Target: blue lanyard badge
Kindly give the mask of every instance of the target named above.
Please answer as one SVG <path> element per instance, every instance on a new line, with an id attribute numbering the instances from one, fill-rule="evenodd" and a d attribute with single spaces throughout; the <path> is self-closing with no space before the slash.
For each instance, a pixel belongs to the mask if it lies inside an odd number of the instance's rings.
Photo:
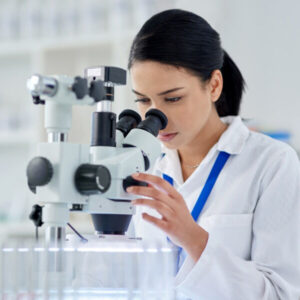
<path id="1" fill-rule="evenodd" d="M 230 156 L 231 155 L 227 153 L 222 151 L 218 154 L 218 156 L 207 179 L 203 188 L 191 213 L 191 214 L 196 223 L 202 210 L 214 186 L 219 175 L 227 161 Z M 163 174 L 163 179 L 167 180 L 172 186 L 173 184 L 173 178 L 165 174 Z M 177 272 L 179 269 L 179 263 L 180 257 L 182 253 L 182 249 L 183 248 L 179 247 L 177 266 Z"/>

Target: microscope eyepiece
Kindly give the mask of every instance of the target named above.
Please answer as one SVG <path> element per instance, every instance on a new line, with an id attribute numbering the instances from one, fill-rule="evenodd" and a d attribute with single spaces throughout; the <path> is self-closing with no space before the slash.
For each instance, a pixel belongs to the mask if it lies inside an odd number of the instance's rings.
<path id="1" fill-rule="evenodd" d="M 127 109 L 126 109 L 120 113 L 119 118 L 118 116 L 119 121 L 124 117 L 132 117 L 138 125 L 140 123 L 142 119 L 141 118 L 139 114 L 133 110 Z"/>
<path id="2" fill-rule="evenodd" d="M 119 120 L 116 128 L 122 132 L 125 138 L 132 128 L 136 128 L 141 121 L 141 119 L 140 115 L 136 112 L 132 110 L 129 109 L 123 110 L 119 116 Z"/>
<path id="3" fill-rule="evenodd" d="M 155 109 L 152 109 L 147 112 L 145 116 L 145 120 L 140 123 L 137 127 L 137 128 L 145 130 L 149 132 L 155 136 L 157 136 L 159 131 L 160 130 L 164 129 L 167 125 L 168 121 L 167 118 L 164 113 L 159 110 Z"/>
<path id="4" fill-rule="evenodd" d="M 164 113 L 161 111 L 157 109 L 152 109 L 148 111 L 145 115 L 146 119 L 147 118 L 151 116 L 155 116 L 160 119 L 161 123 L 161 127 L 160 130 L 164 129 L 167 126 L 168 120 Z"/>

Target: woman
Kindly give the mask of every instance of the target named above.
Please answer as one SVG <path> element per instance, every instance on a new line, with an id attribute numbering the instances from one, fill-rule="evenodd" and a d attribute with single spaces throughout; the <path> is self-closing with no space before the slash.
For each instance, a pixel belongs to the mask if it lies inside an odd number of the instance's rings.
<path id="1" fill-rule="evenodd" d="M 135 178 L 149 183 L 147 187 L 130 187 L 127 192 L 145 197 L 132 201 L 139 208 L 135 225 L 137 233 L 147 239 L 160 239 L 171 242 L 179 247 L 178 272 L 175 279 L 178 290 L 191 299 L 298 299 L 300 295 L 300 174 L 299 161 L 295 152 L 291 147 L 261 134 L 249 131 L 238 115 L 244 86 L 244 80 L 238 68 L 226 52 L 222 49 L 218 33 L 202 18 L 190 12 L 175 9 L 162 12 L 149 19 L 139 31 L 132 44 L 129 60 L 133 88 L 140 113 L 143 117 L 148 109 L 155 108 L 165 113 L 169 121 L 167 127 L 158 136 L 163 145 L 164 155 L 157 162 L 150 174 L 136 174 Z"/>

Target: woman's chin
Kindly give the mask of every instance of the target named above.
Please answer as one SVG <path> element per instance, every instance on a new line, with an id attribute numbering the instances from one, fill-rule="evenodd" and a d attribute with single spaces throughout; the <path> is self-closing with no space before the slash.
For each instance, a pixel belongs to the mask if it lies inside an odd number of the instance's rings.
<path id="1" fill-rule="evenodd" d="M 179 147 L 178 143 L 166 142 L 161 141 L 165 148 L 167 148 L 171 150 L 176 149 L 180 148 Z"/>

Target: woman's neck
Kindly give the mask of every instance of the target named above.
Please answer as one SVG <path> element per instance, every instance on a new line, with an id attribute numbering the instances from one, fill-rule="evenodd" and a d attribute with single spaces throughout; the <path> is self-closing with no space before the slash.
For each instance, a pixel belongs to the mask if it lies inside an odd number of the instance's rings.
<path id="1" fill-rule="evenodd" d="M 228 125 L 224 124 L 220 119 L 219 116 L 213 116 L 209 118 L 205 126 L 191 143 L 179 149 L 178 150 L 179 157 L 182 167 L 187 166 L 194 166 L 199 165 L 209 151 L 218 141 L 223 132 L 227 129 Z"/>

